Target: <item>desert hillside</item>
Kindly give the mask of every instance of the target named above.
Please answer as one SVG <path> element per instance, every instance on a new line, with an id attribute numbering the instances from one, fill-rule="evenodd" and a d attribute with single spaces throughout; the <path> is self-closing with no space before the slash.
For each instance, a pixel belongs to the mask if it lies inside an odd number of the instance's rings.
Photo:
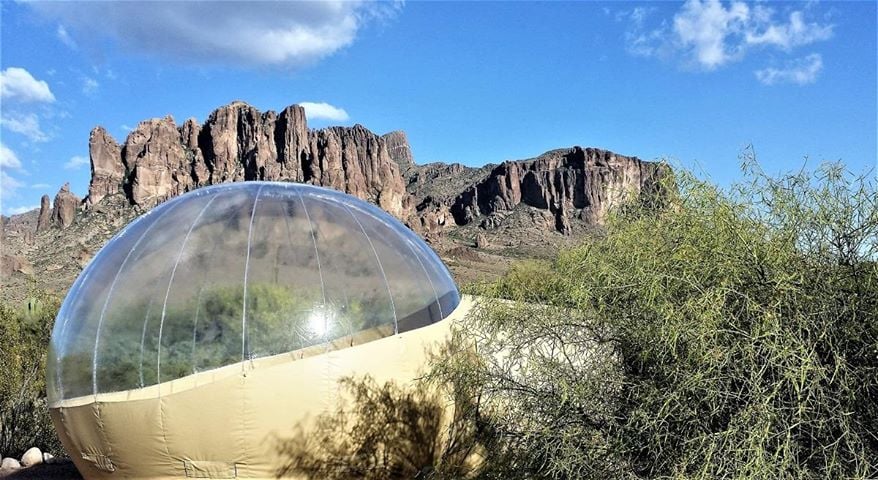
<path id="1" fill-rule="evenodd" d="M 171 116 L 144 120 L 120 143 L 101 126 L 94 127 L 89 138 L 89 154 L 92 174 L 87 196 L 81 200 L 65 185 L 52 200 L 45 194 L 40 209 L 3 219 L 2 300 L 15 303 L 24 301 L 33 287 L 63 294 L 94 253 L 125 224 L 163 201 L 199 187 L 218 183 L 257 180 L 299 182 L 334 188 L 379 205 L 425 238 L 447 263 L 460 282 L 497 277 L 517 258 L 550 257 L 559 246 L 568 245 L 602 224 L 611 208 L 629 199 L 652 194 L 664 169 L 659 164 L 594 148 L 574 147 L 551 150 L 535 158 L 471 167 L 456 163 L 416 164 L 405 133 L 397 130 L 381 136 L 360 125 L 309 130 L 303 108 L 294 104 L 278 112 L 262 112 L 243 102 L 237 101 L 214 110 L 203 124 L 192 118 L 178 124 Z"/>

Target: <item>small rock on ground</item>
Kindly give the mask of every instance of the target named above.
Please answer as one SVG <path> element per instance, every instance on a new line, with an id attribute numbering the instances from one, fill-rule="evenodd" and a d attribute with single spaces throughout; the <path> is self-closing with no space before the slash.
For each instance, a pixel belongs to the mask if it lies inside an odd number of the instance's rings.
<path id="1" fill-rule="evenodd" d="M 29 467 L 43 463 L 43 455 L 40 449 L 36 447 L 32 447 L 26 451 L 23 455 L 21 459 L 21 465 L 25 467 Z"/>

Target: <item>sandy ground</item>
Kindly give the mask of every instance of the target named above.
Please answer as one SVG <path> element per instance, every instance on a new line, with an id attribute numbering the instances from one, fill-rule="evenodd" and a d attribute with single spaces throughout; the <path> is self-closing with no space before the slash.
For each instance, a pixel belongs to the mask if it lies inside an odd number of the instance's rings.
<path id="1" fill-rule="evenodd" d="M 82 480 L 82 477 L 76 469 L 72 462 L 67 461 L 55 464 L 42 464 L 27 468 L 23 468 L 14 470 L 4 469 L 0 469 L 0 477 L 4 480 L 35 480 L 39 479 L 60 480 Z"/>

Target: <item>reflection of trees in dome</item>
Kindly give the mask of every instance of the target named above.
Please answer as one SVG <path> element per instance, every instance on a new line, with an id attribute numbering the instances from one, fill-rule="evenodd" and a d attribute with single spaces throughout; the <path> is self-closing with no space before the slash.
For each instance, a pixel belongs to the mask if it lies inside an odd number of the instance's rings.
<path id="1" fill-rule="evenodd" d="M 201 290 L 198 296 L 187 303 L 167 307 L 162 321 L 161 307 L 146 301 L 112 314 L 115 319 L 113 337 L 103 340 L 97 370 L 97 383 L 100 392 L 117 391 L 143 387 L 242 361 L 244 287 L 212 286 Z M 371 296 L 361 300 L 349 298 L 347 307 L 322 304 L 319 288 L 307 289 L 261 283 L 247 286 L 247 330 L 244 342 L 247 358 L 255 358 L 290 352 L 345 336 L 392 321 L 385 316 L 386 305 Z M 83 378 L 71 382 L 80 385 L 91 385 L 90 373 L 91 351 L 69 356 L 66 370 L 79 373 Z M 315 328 L 315 321 L 318 317 L 323 323 L 319 329 Z M 162 322 L 160 349 L 158 333 Z"/>
<path id="2" fill-rule="evenodd" d="M 299 357 L 322 353 L 324 349 L 316 345 L 327 343 L 327 348 L 342 348 L 439 321 L 453 310 L 459 300 L 456 288 L 441 260 L 410 231 L 379 209 L 337 192 L 306 186 L 256 183 L 210 187 L 171 200 L 134 222 L 100 251 L 66 299 L 53 336 L 50 391 L 53 401 L 106 392 L 140 388 L 251 359 L 296 351 Z"/>

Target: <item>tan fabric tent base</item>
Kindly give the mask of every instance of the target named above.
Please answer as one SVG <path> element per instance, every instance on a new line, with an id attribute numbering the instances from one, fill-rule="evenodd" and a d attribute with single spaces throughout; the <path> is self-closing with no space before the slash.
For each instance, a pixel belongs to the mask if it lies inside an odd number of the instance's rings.
<path id="1" fill-rule="evenodd" d="M 278 451 L 278 441 L 293 436 L 296 427 L 306 427 L 318 414 L 334 410 L 340 404 L 339 380 L 345 377 L 369 375 L 380 384 L 389 381 L 407 385 L 423 373 L 430 354 L 435 352 L 448 337 L 451 326 L 472 308 L 473 297 L 463 297 L 457 309 L 444 320 L 429 326 L 345 348 L 325 351 L 346 345 L 320 346 L 319 351 L 295 352 L 236 364 L 141 389 L 68 399 L 51 408 L 51 415 L 63 444 L 84 477 L 89 479 L 150 478 L 274 478 L 285 460 Z"/>

